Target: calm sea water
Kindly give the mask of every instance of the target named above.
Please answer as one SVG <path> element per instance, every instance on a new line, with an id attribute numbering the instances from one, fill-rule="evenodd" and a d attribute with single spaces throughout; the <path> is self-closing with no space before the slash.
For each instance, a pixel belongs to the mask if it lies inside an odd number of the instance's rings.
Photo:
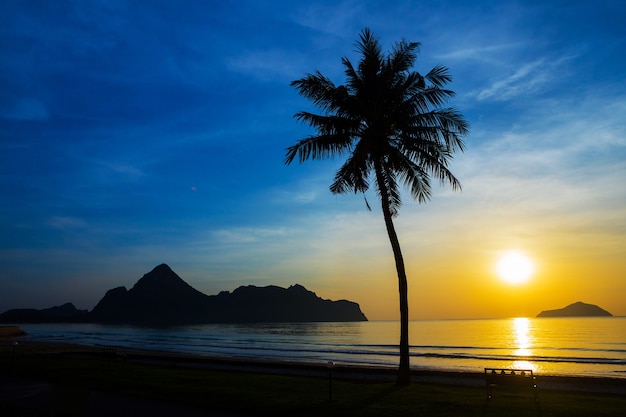
<path id="1" fill-rule="evenodd" d="M 626 317 L 604 318 L 520 318 L 512 319 L 411 321 L 410 326 L 411 368 L 473 372 L 482 372 L 484 367 L 525 368 L 546 375 L 603 376 L 626 378 Z M 387 367 L 397 367 L 398 360 L 399 323 L 394 321 L 371 321 L 350 323 L 223 324 L 157 328 L 87 324 L 55 324 L 21 325 L 32 340 L 52 342 L 68 342 L 89 345 L 164 351 L 223 357 L 276 359 L 306 362 L 325 362 L 331 359 L 337 363 Z"/>

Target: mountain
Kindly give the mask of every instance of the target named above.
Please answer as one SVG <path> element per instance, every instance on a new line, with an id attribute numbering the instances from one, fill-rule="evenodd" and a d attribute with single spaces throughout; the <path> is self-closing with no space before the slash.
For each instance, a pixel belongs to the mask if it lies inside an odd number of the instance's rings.
<path id="1" fill-rule="evenodd" d="M 322 299 L 301 285 L 293 285 L 286 289 L 275 286 L 258 287 L 250 285 L 240 287 L 231 293 L 227 292 L 222 292 L 211 298 L 212 308 L 209 313 L 212 321 L 217 322 L 315 322 L 342 321 L 367 321 L 366 316 L 362 313 L 358 304 L 347 300 L 334 301 Z"/>
<path id="2" fill-rule="evenodd" d="M 596 305 L 588 304 L 581 302 L 576 302 L 561 309 L 551 310 L 546 310 L 539 313 L 536 317 L 571 317 L 612 316 L 612 314 Z"/>
<path id="3" fill-rule="evenodd" d="M 25 323 L 58 322 L 79 321 L 87 317 L 88 311 L 86 310 L 79 310 L 71 303 L 65 303 L 65 304 L 45 309 L 12 309 L 0 314 L 0 323 Z"/>
<path id="4" fill-rule="evenodd" d="M 120 287 L 109 290 L 94 308 L 90 314 L 90 321 L 105 323 L 156 324 L 166 325 L 181 324 L 194 324 L 203 322 L 208 313 L 209 297 L 193 288 L 184 281 L 165 264 L 161 264 L 145 275 L 129 290 L 124 287 Z"/>
<path id="5" fill-rule="evenodd" d="M 210 296 L 203 294 L 189 285 L 165 264 L 161 264 L 145 275 L 128 291 L 124 286 L 109 290 L 89 315 L 89 321 L 101 323 L 117 323 L 151 325 L 173 325 L 211 323 L 268 322 L 367 321 L 358 304 L 347 300 L 334 301 L 321 299 L 314 293 L 299 285 L 293 285 L 286 289 L 275 286 L 260 287 L 252 286 L 241 286 L 231 293 L 226 291 Z"/>

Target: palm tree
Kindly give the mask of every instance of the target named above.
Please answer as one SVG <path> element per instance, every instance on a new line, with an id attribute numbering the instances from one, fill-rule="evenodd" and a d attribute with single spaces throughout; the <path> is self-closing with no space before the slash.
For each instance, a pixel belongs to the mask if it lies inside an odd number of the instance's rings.
<path id="1" fill-rule="evenodd" d="M 393 221 L 401 205 L 400 185 L 406 186 L 414 199 L 421 203 L 428 201 L 431 195 L 431 174 L 442 183 L 449 182 L 453 190 L 461 189 L 459 181 L 447 168 L 455 150 L 464 151 L 462 137 L 468 134 L 468 125 L 462 115 L 454 109 L 441 107 L 455 92 L 442 88 L 452 79 L 446 67 L 436 66 L 424 76 L 412 70 L 420 44 L 403 40 L 397 42 L 386 57 L 377 38 L 367 28 L 362 31 L 356 45 L 362 57 L 356 69 L 347 58 L 342 58 L 347 84 L 338 86 L 318 71 L 290 83 L 300 94 L 313 102 L 325 114 L 318 114 L 302 111 L 295 114 L 296 119 L 313 127 L 316 133 L 287 148 L 285 163 L 290 164 L 297 158 L 301 162 L 345 155 L 347 159 L 337 172 L 329 190 L 336 194 L 351 192 L 364 194 L 369 189 L 371 180 L 380 200 L 385 223 L 394 256 L 398 278 L 400 303 L 400 358 L 397 383 L 405 385 L 410 383 L 408 326 L 409 322 L 407 280 L 403 258 Z"/>

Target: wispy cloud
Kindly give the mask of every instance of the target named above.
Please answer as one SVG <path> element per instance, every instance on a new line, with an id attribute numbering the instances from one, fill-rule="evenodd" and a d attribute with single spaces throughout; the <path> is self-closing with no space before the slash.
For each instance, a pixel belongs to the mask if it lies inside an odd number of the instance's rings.
<path id="1" fill-rule="evenodd" d="M 540 87 L 546 83 L 548 76 L 542 69 L 543 64 L 543 60 L 539 60 L 525 65 L 515 71 L 506 77 L 495 80 L 487 87 L 474 93 L 476 97 L 479 101 L 490 99 L 501 101 L 505 101 L 521 95 L 527 95 L 536 92 Z"/>
<path id="2" fill-rule="evenodd" d="M 448 51 L 438 55 L 438 58 L 445 61 L 452 60 L 475 60 L 489 62 L 502 62 L 502 53 L 518 49 L 526 45 L 525 41 L 516 43 L 499 44 L 475 46 L 468 46 Z"/>
<path id="3" fill-rule="evenodd" d="M 520 96 L 540 95 L 544 89 L 549 87 L 549 84 L 555 81 L 560 81 L 558 77 L 564 77 L 568 74 L 563 68 L 565 63 L 570 60 L 575 59 L 578 55 L 567 55 L 556 58 L 553 57 L 549 59 L 541 58 L 524 64 L 514 70 L 509 70 L 507 75 L 503 77 L 496 77 L 489 82 L 486 86 L 478 90 L 471 92 L 469 96 L 473 96 L 479 101 L 489 100 L 498 101 L 507 101 Z M 506 67 L 501 63 L 500 67 Z"/>

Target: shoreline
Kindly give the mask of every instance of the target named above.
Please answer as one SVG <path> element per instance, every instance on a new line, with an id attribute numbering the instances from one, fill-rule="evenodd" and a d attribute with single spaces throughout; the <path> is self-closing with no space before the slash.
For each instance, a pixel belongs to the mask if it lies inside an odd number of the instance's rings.
<path id="1" fill-rule="evenodd" d="M 151 366 L 182 367 L 226 371 L 289 375 L 311 377 L 328 377 L 331 371 L 333 378 L 377 382 L 395 382 L 396 367 L 354 365 L 338 363 L 330 370 L 326 363 L 270 359 L 208 356 L 160 351 L 121 348 L 116 350 L 128 361 Z M 626 395 L 626 378 L 548 375 L 536 374 L 538 390 L 545 390 Z M 4 345 L 4 350 L 13 349 L 17 355 L 30 354 L 62 355 L 77 358 L 99 358 L 102 354 L 102 347 L 63 342 L 42 342 L 26 340 L 20 337 L 2 337 L 0 341 L 0 346 Z M 442 370 L 416 369 L 411 371 L 413 383 L 485 387 L 485 377 L 483 372 L 469 372 Z"/>

